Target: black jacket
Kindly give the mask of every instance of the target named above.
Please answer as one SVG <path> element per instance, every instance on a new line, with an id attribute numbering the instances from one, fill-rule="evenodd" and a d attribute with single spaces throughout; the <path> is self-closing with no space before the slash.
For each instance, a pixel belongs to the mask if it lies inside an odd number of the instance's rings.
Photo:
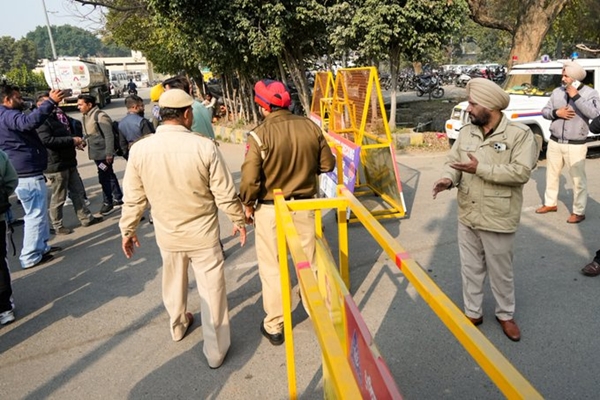
<path id="1" fill-rule="evenodd" d="M 58 120 L 54 113 L 37 130 L 38 134 L 48 153 L 48 163 L 47 168 L 44 172 L 50 173 L 59 172 L 77 166 L 76 151 L 73 140 L 73 136 L 65 126 L 65 125 Z"/>

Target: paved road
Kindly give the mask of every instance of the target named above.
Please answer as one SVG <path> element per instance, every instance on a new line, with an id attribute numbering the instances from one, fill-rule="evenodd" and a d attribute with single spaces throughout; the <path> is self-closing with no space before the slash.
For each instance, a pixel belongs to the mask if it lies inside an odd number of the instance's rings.
<path id="1" fill-rule="evenodd" d="M 210 370 L 202 353 L 202 330 L 198 322 L 184 341 L 172 343 L 167 327 L 168 319 L 160 297 L 160 258 L 151 224 L 143 223 L 138 233 L 143 245 L 131 261 L 121 255 L 117 212 L 96 227 L 79 227 L 71 209 L 66 209 L 66 225 L 75 227 L 74 234 L 54 238 L 51 244 L 65 247 L 52 263 L 30 270 L 19 270 L 17 258 L 11 256 L 18 320 L 0 329 L 0 399 L 169 399 L 287 399 L 284 348 L 271 346 L 258 332 L 262 309 L 252 232 L 244 249 L 229 235 L 231 225 L 222 217 L 222 235 L 227 256 L 226 270 L 233 345 L 225 363 L 219 370 Z M 578 226 L 565 224 L 572 193 L 564 178 L 561 183 L 559 212 L 544 216 L 534 214 L 544 190 L 545 165 L 543 161 L 526 187 L 523 214 L 515 249 L 517 316 L 524 337 L 518 344 L 507 340 L 496 323 L 490 293 L 486 289 L 485 320 L 480 329 L 533 384 L 548 399 L 596 399 L 600 322 L 598 315 L 600 278 L 585 278 L 578 273 L 598 246 L 600 205 L 599 171 L 596 159 L 586 162 L 591 185 L 587 220 Z M 404 396 L 409 399 L 495 399 L 503 397 L 442 324 L 406 280 L 359 225 L 350 226 L 351 290 Z M 384 221 L 385 228 L 404 246 L 456 304 L 462 305 L 456 234 L 456 192 L 445 192 L 432 201 L 430 188 L 439 175 L 443 154 L 399 155 L 397 159 L 409 214 L 405 219 Z M 303 399 L 323 399 L 320 357 L 309 319 L 300 305 L 294 313 L 294 337 L 296 341 L 299 390 Z M 95 212 L 101 207 L 101 193 L 92 163 L 80 152 L 80 169 Z M 220 147 L 237 182 L 243 155 L 243 145 L 224 144 Z M 200 306 L 193 279 L 190 283 L 189 309 L 198 317 Z M 335 235 L 333 215 L 325 215 L 326 235 Z M 118 119 L 122 111 L 117 101 L 106 109 Z M 14 237 L 19 249 L 23 229 L 18 227 Z M 121 178 L 126 162 L 117 160 L 116 168 Z"/>

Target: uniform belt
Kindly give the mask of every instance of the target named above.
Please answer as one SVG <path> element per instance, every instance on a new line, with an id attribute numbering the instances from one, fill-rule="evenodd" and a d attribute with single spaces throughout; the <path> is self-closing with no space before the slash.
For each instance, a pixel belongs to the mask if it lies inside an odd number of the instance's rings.
<path id="1" fill-rule="evenodd" d="M 585 144 L 586 142 L 586 140 L 576 140 L 560 139 L 556 137 L 552 136 L 550 136 L 550 139 L 558 143 L 565 144 L 577 144 L 575 145 Z"/>
<path id="2" fill-rule="evenodd" d="M 286 201 L 293 200 L 298 200 L 311 199 L 314 197 L 300 196 L 292 196 L 288 198 L 285 198 Z M 274 200 L 259 199 L 258 202 L 260 204 L 274 205 Z"/>

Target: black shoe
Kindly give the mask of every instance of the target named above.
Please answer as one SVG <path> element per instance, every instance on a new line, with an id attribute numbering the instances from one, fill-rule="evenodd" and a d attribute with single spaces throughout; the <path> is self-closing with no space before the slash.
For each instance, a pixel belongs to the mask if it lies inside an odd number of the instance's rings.
<path id="1" fill-rule="evenodd" d="M 59 246 L 51 246 L 49 251 L 46 253 L 51 253 L 58 252 L 63 250 L 63 248 Z"/>
<path id="2" fill-rule="evenodd" d="M 45 263 L 52 260 L 54 257 L 49 251 L 48 253 L 44 254 L 40 260 L 36 263 L 30 266 L 22 268 L 24 269 L 28 269 L 36 267 Z"/>
<path id="3" fill-rule="evenodd" d="M 121 200 L 114 200 L 113 202 L 113 206 L 115 207 L 119 207 L 123 205 L 125 203 Z"/>
<path id="4" fill-rule="evenodd" d="M 101 208 L 100 210 L 100 214 L 105 215 L 105 216 L 110 214 L 114 211 L 114 207 L 113 204 L 108 204 L 104 203 Z"/>
<path id="5" fill-rule="evenodd" d="M 87 227 L 94 225 L 103 221 L 103 217 L 97 217 L 93 216 L 88 222 L 82 223 L 82 226 Z"/>
<path id="6" fill-rule="evenodd" d="M 284 343 L 284 336 L 283 332 L 275 334 L 271 334 L 266 331 L 264 327 L 264 323 L 261 322 L 260 330 L 263 335 L 264 336 L 269 340 L 272 345 L 277 346 L 278 346 Z"/>

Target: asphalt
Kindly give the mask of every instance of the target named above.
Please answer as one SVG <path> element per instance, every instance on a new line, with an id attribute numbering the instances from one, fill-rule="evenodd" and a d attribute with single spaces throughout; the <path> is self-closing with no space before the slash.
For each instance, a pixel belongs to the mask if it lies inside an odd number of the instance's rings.
<path id="1" fill-rule="evenodd" d="M 117 211 L 100 224 L 86 228 L 79 226 L 71 206 L 65 209 L 65 225 L 75 229 L 71 235 L 53 237 L 51 244 L 64 247 L 51 262 L 29 270 L 20 270 L 17 257 L 10 255 L 17 321 L 0 328 L 0 399 L 284 399 L 288 397 L 284 346 L 274 347 L 260 334 L 259 325 L 263 315 L 252 229 L 245 247 L 230 235 L 232 227 L 223 214 L 220 219 L 226 255 L 226 273 L 233 345 L 222 368 L 210 370 L 202 352 L 202 329 L 199 321 L 200 303 L 193 277 L 190 273 L 189 309 L 197 318 L 192 330 L 181 342 L 171 342 L 167 315 L 161 301 L 161 261 L 152 226 L 144 220 L 138 232 L 142 246 L 130 261 L 121 253 Z M 597 160 L 586 161 L 590 191 L 586 221 L 575 226 L 566 223 L 572 201 L 571 186 L 563 175 L 557 213 L 540 216 L 533 212 L 540 205 L 545 185 L 545 164 L 543 160 L 525 188 L 522 219 L 515 246 L 516 319 L 522 329 L 522 340 L 516 344 L 505 337 L 494 319 L 494 304 L 489 289 L 485 290 L 484 321 L 480 329 L 546 399 L 598 399 L 597 369 L 598 365 L 600 321 L 598 317 L 600 278 L 586 278 L 578 272 L 592 257 L 598 245 L 600 211 Z M 361 227 L 355 224 L 349 228 L 350 248 L 351 292 L 405 399 L 495 399 L 504 397 L 418 295 L 410 283 Z M 406 218 L 381 222 L 387 231 L 402 244 L 450 298 L 461 308 L 462 302 L 456 229 L 456 192 L 443 192 L 433 201 L 430 189 L 440 173 L 444 153 L 397 154 L 397 161 L 408 212 Z M 300 305 L 293 313 L 298 389 L 301 399 L 323 399 L 321 357 L 309 318 Z M 92 203 L 91 210 L 97 213 L 101 205 L 101 192 L 92 162 L 80 152 L 80 171 Z M 219 146 L 237 183 L 244 146 L 224 143 Z M 326 213 L 324 223 L 329 241 L 335 251 L 335 217 Z M 126 161 L 116 161 L 117 176 L 122 177 Z M 16 227 L 15 242 L 19 251 L 23 228 Z M 118 100 L 111 106 L 116 114 L 123 111 Z M 17 214 L 22 213 L 19 205 L 13 206 Z"/>

